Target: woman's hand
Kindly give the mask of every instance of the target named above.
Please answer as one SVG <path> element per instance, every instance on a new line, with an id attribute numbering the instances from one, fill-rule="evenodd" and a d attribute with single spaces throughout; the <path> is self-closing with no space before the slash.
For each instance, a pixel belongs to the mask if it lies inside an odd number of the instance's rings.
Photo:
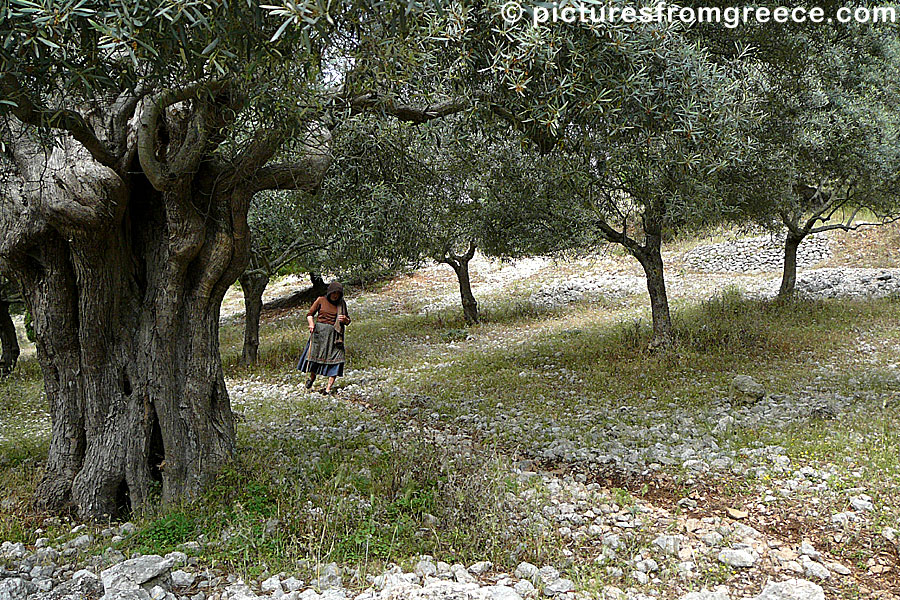
<path id="1" fill-rule="evenodd" d="M 309 323 L 308 325 L 310 333 L 314 333 L 315 331 L 315 324 L 313 323 Z"/>
<path id="2" fill-rule="evenodd" d="M 345 324 L 349 322 L 349 317 L 346 315 L 342 314 L 338 316 L 338 318 L 340 323 Z"/>

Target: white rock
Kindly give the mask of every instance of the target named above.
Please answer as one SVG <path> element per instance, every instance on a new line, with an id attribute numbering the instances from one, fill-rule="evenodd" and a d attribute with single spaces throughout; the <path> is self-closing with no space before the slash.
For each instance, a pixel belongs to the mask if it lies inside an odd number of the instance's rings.
<path id="1" fill-rule="evenodd" d="M 680 597 L 679 600 L 730 600 L 730 596 L 727 589 L 723 586 L 719 586 L 715 591 L 711 591 L 704 588 L 704 589 L 698 592 L 691 592 Z"/>
<path id="2" fill-rule="evenodd" d="M 0 557 L 16 559 L 24 557 L 27 553 L 27 549 L 23 543 L 16 543 L 5 541 L 0 547 Z"/>
<path id="3" fill-rule="evenodd" d="M 460 564 L 454 564 L 451 568 L 454 578 L 458 583 L 476 583 L 477 581 L 474 576 L 472 576 L 464 566 Z"/>
<path id="4" fill-rule="evenodd" d="M 483 592 L 487 593 L 490 600 L 522 600 L 522 596 L 513 588 L 506 586 L 496 585 L 498 586 L 489 586 L 482 588 Z"/>
<path id="5" fill-rule="evenodd" d="M 159 577 L 167 575 L 174 563 L 173 559 L 155 555 L 145 555 L 121 562 L 101 572 L 101 579 L 107 596 L 113 592 L 132 590 L 136 590 L 145 584 Z"/>
<path id="6" fill-rule="evenodd" d="M 475 575 L 481 575 L 485 573 L 490 570 L 493 566 L 492 562 L 486 561 L 481 561 L 469 566 L 468 570 Z"/>
<path id="7" fill-rule="evenodd" d="M 32 583 L 20 578 L 10 578 L 8 579 L 0 580 L 0 600 L 26 600 L 26 597 L 34 591 L 34 587 Z"/>
<path id="8" fill-rule="evenodd" d="M 338 565 L 332 562 L 323 566 L 315 583 L 315 586 L 321 590 L 332 588 L 340 588 L 342 584 L 342 578 L 341 571 Z"/>
<path id="9" fill-rule="evenodd" d="M 799 553 L 814 559 L 818 559 L 821 555 L 819 551 L 815 549 L 813 545 L 807 541 L 803 541 L 799 549 Z"/>
<path id="10" fill-rule="evenodd" d="M 673 535 L 659 535 L 653 540 L 652 544 L 658 548 L 664 553 L 668 555 L 677 555 L 681 544 L 681 536 Z"/>
<path id="11" fill-rule="evenodd" d="M 524 579 L 513 585 L 514 589 L 520 596 L 525 597 L 530 597 L 536 595 L 537 591 L 533 584 L 528 579 Z"/>
<path id="12" fill-rule="evenodd" d="M 269 578 L 263 581 L 260 585 L 260 590 L 267 593 L 274 592 L 283 592 L 281 581 L 277 575 L 274 575 Z"/>
<path id="13" fill-rule="evenodd" d="M 849 501 L 854 510 L 864 512 L 870 512 L 875 510 L 875 507 L 870 497 L 863 495 L 851 497 Z"/>
<path id="14" fill-rule="evenodd" d="M 769 582 L 760 594 L 755 597 L 754 600 L 825 600 L 824 590 L 818 585 L 808 581 L 799 579 L 791 579 L 786 581 L 775 583 Z"/>
<path id="15" fill-rule="evenodd" d="M 222 596 L 222 600 L 258 600 L 258 596 L 252 592 L 248 586 L 242 583 L 237 583 L 229 586 L 225 589 Z"/>
<path id="16" fill-rule="evenodd" d="M 823 580 L 830 577 L 830 571 L 822 564 L 813 560 L 807 556 L 803 556 L 801 562 L 803 566 L 805 575 L 816 579 Z"/>
<path id="17" fill-rule="evenodd" d="M 76 539 L 71 540 L 65 544 L 65 548 L 72 548 L 83 549 L 87 547 L 94 542 L 94 537 L 88 534 L 84 534 L 75 538 Z"/>
<path id="18" fill-rule="evenodd" d="M 282 583 L 283 587 L 289 592 L 299 591 L 303 586 L 303 581 L 299 580 L 292 576 L 286 579 Z"/>
<path id="19" fill-rule="evenodd" d="M 721 551 L 717 557 L 719 561 L 732 567 L 745 568 L 752 567 L 758 558 L 748 550 L 727 548 Z"/>
<path id="20" fill-rule="evenodd" d="M 544 586 L 543 591 L 544 595 L 549 596 L 554 596 L 574 591 L 574 584 L 571 580 L 563 578 L 559 578 Z"/>
<path id="21" fill-rule="evenodd" d="M 171 574 L 172 582 L 175 587 L 188 587 L 192 585 L 196 579 L 194 575 L 185 571 L 179 569 L 172 572 Z"/>
<path id="22" fill-rule="evenodd" d="M 534 580 L 538 574 L 539 568 L 532 564 L 527 562 L 521 562 L 516 568 L 514 573 L 517 578 L 527 580 Z"/>
<path id="23" fill-rule="evenodd" d="M 420 577 L 433 577 L 437 575 L 437 567 L 432 561 L 428 560 L 421 560 L 415 565 L 414 572 Z"/>
<path id="24" fill-rule="evenodd" d="M 560 579 L 560 574 L 558 570 L 552 566 L 546 565 L 548 566 L 541 567 L 538 571 L 538 576 L 541 583 L 545 586 L 550 584 Z"/>

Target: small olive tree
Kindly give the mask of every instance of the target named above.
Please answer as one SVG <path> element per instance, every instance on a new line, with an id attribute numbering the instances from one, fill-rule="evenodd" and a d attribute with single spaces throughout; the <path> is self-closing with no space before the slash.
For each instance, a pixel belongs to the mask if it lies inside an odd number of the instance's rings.
<path id="1" fill-rule="evenodd" d="M 816 46 L 817 52 L 799 52 L 786 61 L 779 55 L 772 57 L 763 46 L 757 55 L 767 61 L 766 112 L 756 133 L 761 147 L 752 175 L 765 184 L 765 189 L 753 188 L 764 195 L 756 200 L 756 210 L 762 210 L 768 222 L 786 228 L 783 273 L 779 297 L 789 297 L 795 290 L 798 247 L 807 236 L 834 230 L 848 231 L 883 224 L 900 218 L 900 86 L 900 39 L 895 31 L 851 27 L 808 35 L 795 34 L 788 39 L 796 47 Z"/>
<path id="2" fill-rule="evenodd" d="M 513 126 L 544 155 L 549 179 L 568 186 L 570 199 L 556 206 L 555 223 L 567 215 L 572 230 L 591 230 L 604 241 L 620 244 L 639 261 L 645 272 L 651 303 L 654 346 L 667 344 L 673 336 L 665 284 L 661 248 L 665 234 L 733 210 L 720 194 L 723 173 L 752 149 L 743 130 L 756 116 L 748 85 L 751 75 L 743 54 L 726 60 L 711 56 L 704 47 L 688 38 L 681 27 L 671 24 L 617 24 L 535 27 L 528 22 L 506 23 L 489 13 L 474 13 L 470 42 L 475 48 L 471 78 L 492 115 Z"/>

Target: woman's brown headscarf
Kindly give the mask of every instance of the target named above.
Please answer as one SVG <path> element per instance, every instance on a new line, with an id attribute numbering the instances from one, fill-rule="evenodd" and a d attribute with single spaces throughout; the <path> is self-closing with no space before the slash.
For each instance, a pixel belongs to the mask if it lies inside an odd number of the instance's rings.
<path id="1" fill-rule="evenodd" d="M 342 284 L 337 281 L 333 281 L 328 285 L 326 293 L 326 298 L 331 302 L 337 304 L 332 300 L 331 295 L 336 292 L 340 295 L 336 303 L 339 303 L 343 298 L 343 288 Z"/>

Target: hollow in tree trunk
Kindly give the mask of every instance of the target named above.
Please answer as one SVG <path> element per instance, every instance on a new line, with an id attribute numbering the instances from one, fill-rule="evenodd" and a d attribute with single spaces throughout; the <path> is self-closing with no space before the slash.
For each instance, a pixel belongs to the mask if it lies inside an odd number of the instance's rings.
<path id="1" fill-rule="evenodd" d="M 262 296 L 269 281 L 268 275 L 262 271 L 252 271 L 243 273 L 239 279 L 243 293 L 245 304 L 245 316 L 244 337 L 241 362 L 245 365 L 256 365 L 258 358 L 260 317 L 263 305 Z"/>
<path id="2" fill-rule="evenodd" d="M 798 248 L 804 237 L 804 236 L 789 232 L 786 237 L 785 244 L 783 275 L 778 297 L 781 298 L 788 298 L 792 296 L 795 290 L 797 273 L 797 260 Z"/>
<path id="3" fill-rule="evenodd" d="M 20 352 L 16 330 L 9 312 L 9 302 L 0 299 L 0 346 L 2 346 L 2 356 L 0 356 L 0 376 L 5 376 L 13 371 L 17 362 Z"/>

